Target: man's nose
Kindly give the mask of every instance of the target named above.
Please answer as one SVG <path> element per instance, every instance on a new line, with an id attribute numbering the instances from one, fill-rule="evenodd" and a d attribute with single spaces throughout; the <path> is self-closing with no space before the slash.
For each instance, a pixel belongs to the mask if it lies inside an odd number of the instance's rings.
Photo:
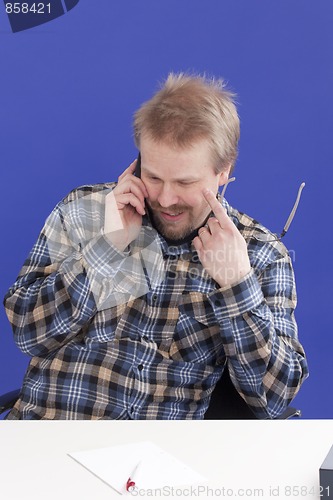
<path id="1" fill-rule="evenodd" d="M 173 205 L 177 205 L 179 200 L 179 197 L 176 191 L 170 185 L 164 184 L 159 193 L 157 200 L 162 207 L 166 208 Z"/>

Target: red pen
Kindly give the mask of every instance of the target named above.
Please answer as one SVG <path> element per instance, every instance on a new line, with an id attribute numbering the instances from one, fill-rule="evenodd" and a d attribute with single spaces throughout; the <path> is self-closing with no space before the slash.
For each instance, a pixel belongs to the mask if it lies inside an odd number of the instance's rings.
<path id="1" fill-rule="evenodd" d="M 129 492 L 133 492 L 136 486 L 136 480 L 138 473 L 139 467 L 140 469 L 141 462 L 139 462 L 134 469 L 132 473 L 128 479 L 126 485 L 126 491 Z"/>

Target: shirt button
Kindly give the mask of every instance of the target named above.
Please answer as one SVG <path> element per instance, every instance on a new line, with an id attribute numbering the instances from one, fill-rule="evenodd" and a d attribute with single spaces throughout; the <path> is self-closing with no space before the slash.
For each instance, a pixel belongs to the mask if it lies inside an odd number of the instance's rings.
<path id="1" fill-rule="evenodd" d="M 138 370 L 141 371 L 143 370 L 144 366 L 143 364 L 139 364 L 138 366 Z"/>
<path id="2" fill-rule="evenodd" d="M 220 299 L 215 299 L 214 303 L 217 307 L 221 307 L 222 304 Z"/>
<path id="3" fill-rule="evenodd" d="M 157 301 L 158 297 L 155 293 L 152 297 L 152 302 L 155 303 Z"/>

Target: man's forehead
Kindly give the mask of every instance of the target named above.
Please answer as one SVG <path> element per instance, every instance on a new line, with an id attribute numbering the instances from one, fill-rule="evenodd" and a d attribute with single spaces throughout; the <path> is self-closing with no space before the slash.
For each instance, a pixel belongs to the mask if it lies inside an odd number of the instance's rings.
<path id="1" fill-rule="evenodd" d="M 196 170 L 198 168 L 202 169 L 208 166 L 213 166 L 212 163 L 210 145 L 208 141 L 201 140 L 193 143 L 189 146 L 183 147 L 177 147 L 167 142 L 155 141 L 149 137 L 144 137 L 140 145 L 142 160 L 142 166 L 153 173 L 156 169 L 160 169 L 161 165 L 165 168 L 178 169 L 177 175 L 182 175 L 182 170 L 187 178 L 188 174 L 188 171 L 193 168 Z"/>

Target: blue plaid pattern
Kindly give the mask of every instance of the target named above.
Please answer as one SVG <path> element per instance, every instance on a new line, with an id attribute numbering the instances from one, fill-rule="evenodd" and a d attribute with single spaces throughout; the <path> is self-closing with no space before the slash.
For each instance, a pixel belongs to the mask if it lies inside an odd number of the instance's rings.
<path id="1" fill-rule="evenodd" d="M 226 365 L 236 388 L 259 418 L 275 418 L 284 410 L 296 394 L 308 374 L 306 358 L 298 337 L 294 313 L 296 297 L 293 269 L 288 251 L 280 241 L 256 241 L 255 235 L 272 234 L 253 219 L 231 207 L 223 200 L 228 214 L 247 242 L 252 271 L 234 286 L 220 289 L 216 282 L 205 272 L 191 243 L 171 247 L 157 232 L 151 243 L 160 249 L 160 254 L 148 253 L 145 257 L 147 265 L 143 274 L 139 243 L 135 242 L 122 254 L 112 247 L 103 234 L 103 198 L 116 184 L 111 183 L 79 187 L 57 205 L 47 220 L 16 281 L 5 296 L 4 304 L 18 347 L 31 357 L 19 399 L 7 419 L 203 419 L 211 394 Z M 150 229 L 150 220 L 145 216 L 142 227 Z"/>

